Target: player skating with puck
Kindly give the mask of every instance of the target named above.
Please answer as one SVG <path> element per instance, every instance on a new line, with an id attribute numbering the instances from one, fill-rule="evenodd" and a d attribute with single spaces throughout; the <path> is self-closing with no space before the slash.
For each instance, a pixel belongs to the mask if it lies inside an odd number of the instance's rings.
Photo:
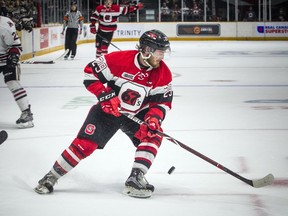
<path id="1" fill-rule="evenodd" d="M 152 132 L 158 130 L 162 131 L 161 124 L 165 117 L 167 112 L 171 109 L 173 94 L 171 85 L 172 77 L 171 71 L 163 61 L 164 56 L 170 53 L 170 44 L 166 35 L 160 31 L 156 30 L 151 30 L 144 33 L 140 38 L 137 50 L 119 51 L 104 55 L 89 63 L 84 69 L 85 75 L 84 84 L 87 89 L 98 98 L 99 102 L 91 108 L 77 136 L 68 148 L 64 150 L 49 172 L 39 181 L 37 186 L 34 190 L 40 194 L 48 194 L 54 191 L 54 186 L 58 179 L 73 169 L 80 161 L 88 156 L 97 149 L 103 149 L 107 143 L 119 129 L 129 137 L 136 148 L 133 166 L 130 175 L 126 181 L 123 193 L 133 197 L 147 198 L 151 196 L 154 190 L 154 186 L 148 183 L 145 177 L 155 158 L 162 141 L 162 137 Z M 140 125 L 121 114 L 121 112 L 133 114 L 147 123 Z"/>

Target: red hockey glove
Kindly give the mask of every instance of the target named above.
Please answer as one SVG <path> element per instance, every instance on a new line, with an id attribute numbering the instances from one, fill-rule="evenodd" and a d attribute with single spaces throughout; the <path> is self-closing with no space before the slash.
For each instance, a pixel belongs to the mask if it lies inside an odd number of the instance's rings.
<path id="1" fill-rule="evenodd" d="M 99 101 L 102 109 L 105 113 L 113 115 L 117 117 L 121 116 L 120 112 L 119 111 L 120 105 L 120 101 L 116 94 L 114 90 L 111 90 L 111 91 L 104 93 L 100 94 L 98 98 Z"/>
<path id="2" fill-rule="evenodd" d="M 150 138 L 156 136 L 156 130 L 163 131 L 161 127 L 161 124 L 159 119 L 155 117 L 149 117 L 145 120 L 145 124 L 140 125 L 140 129 L 139 130 L 136 134 L 135 136 L 141 141 L 145 139 L 146 138 Z"/>
<path id="3" fill-rule="evenodd" d="M 139 10 L 143 8 L 143 3 L 140 2 L 136 5 L 138 10 Z"/>
<path id="4" fill-rule="evenodd" d="M 90 26 L 90 31 L 92 34 L 96 34 L 96 26 L 92 24 Z"/>

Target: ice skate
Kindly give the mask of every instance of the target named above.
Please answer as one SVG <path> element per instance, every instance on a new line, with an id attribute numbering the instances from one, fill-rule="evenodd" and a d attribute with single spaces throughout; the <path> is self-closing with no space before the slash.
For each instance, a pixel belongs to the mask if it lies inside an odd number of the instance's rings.
<path id="1" fill-rule="evenodd" d="M 34 127 L 33 119 L 33 115 L 30 108 L 30 106 L 29 104 L 29 108 L 23 111 L 22 112 L 20 118 L 16 121 L 16 125 L 17 124 L 19 128 L 29 128 Z"/>
<path id="2" fill-rule="evenodd" d="M 57 178 L 50 172 L 45 175 L 41 180 L 39 180 L 38 184 L 34 189 L 34 191 L 40 194 L 47 194 L 52 193 L 54 189 L 53 187 L 57 181 Z"/>
<path id="3" fill-rule="evenodd" d="M 67 54 L 64 56 L 64 60 L 67 60 L 69 56 L 69 54 Z"/>
<path id="4" fill-rule="evenodd" d="M 76 57 L 73 55 L 70 56 L 71 60 L 72 60 Z"/>
<path id="5" fill-rule="evenodd" d="M 129 177 L 126 181 L 125 183 L 125 187 L 123 191 L 123 193 L 129 196 L 139 198 L 150 198 L 154 190 L 154 186 L 148 183 L 149 182 L 145 179 L 144 174 L 140 169 L 134 168 L 133 168 L 131 173 Z"/>

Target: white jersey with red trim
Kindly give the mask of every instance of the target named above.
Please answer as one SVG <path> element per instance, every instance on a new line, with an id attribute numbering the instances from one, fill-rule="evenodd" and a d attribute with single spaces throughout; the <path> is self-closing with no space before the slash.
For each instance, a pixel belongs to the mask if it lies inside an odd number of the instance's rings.
<path id="1" fill-rule="evenodd" d="M 6 17 L 2 16 L 0 16 L 0 66 L 6 65 L 6 60 L 10 49 L 16 50 L 17 53 L 21 54 L 22 49 L 20 40 L 16 32 L 15 26 L 14 22 L 10 19 Z"/>
<path id="2" fill-rule="evenodd" d="M 109 8 L 104 5 L 101 5 L 97 6 L 95 11 L 92 15 L 90 19 L 92 24 L 95 25 L 96 22 L 100 23 L 99 24 L 98 29 L 104 31 L 108 32 L 112 32 L 116 30 L 117 28 L 117 22 L 120 15 L 126 15 L 126 14 L 137 10 L 139 8 L 136 6 L 121 6 L 114 4 Z"/>
<path id="3" fill-rule="evenodd" d="M 170 70 L 163 61 L 160 62 L 160 66 L 157 68 L 141 69 L 137 59 L 139 53 L 135 50 L 130 50 L 126 51 L 120 51 L 111 53 L 103 56 L 88 64 L 84 70 L 85 74 L 84 84 L 89 91 L 98 96 L 96 85 L 99 85 L 99 81 L 104 84 L 106 84 L 116 92 L 121 103 L 121 109 L 124 111 L 135 114 L 144 109 L 150 107 L 158 108 L 162 113 L 161 117 L 165 116 L 165 113 L 171 109 L 173 95 L 172 86 L 172 74 Z"/>

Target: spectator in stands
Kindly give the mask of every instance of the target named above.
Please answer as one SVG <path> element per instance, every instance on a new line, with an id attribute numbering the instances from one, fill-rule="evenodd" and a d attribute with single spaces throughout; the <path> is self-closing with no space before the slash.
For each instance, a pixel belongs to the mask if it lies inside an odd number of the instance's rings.
<path id="1" fill-rule="evenodd" d="M 6 2 L 3 0 L 1 1 L 0 16 L 7 16 L 8 14 L 8 10 L 6 6 Z"/>
<path id="2" fill-rule="evenodd" d="M 201 8 L 200 8 L 198 3 L 195 1 L 194 0 L 192 5 L 191 12 L 192 21 L 200 21 L 202 18 L 203 17 Z"/>
<path id="3" fill-rule="evenodd" d="M 277 19 L 277 21 L 287 21 L 287 17 L 285 15 L 284 10 L 282 7 L 279 11 L 279 15 Z"/>
<path id="4" fill-rule="evenodd" d="M 161 21 L 171 21 L 171 11 L 168 7 L 166 3 L 167 2 L 163 2 L 163 3 L 160 10 L 161 10 Z"/>
<path id="5" fill-rule="evenodd" d="M 181 8 L 177 5 L 179 4 L 175 4 L 171 10 L 171 13 L 172 21 L 180 21 L 181 15 Z"/>
<path id="6" fill-rule="evenodd" d="M 243 21 L 257 21 L 257 17 L 255 12 L 254 11 L 252 6 L 250 6 L 248 11 L 246 11 Z"/>
<path id="7" fill-rule="evenodd" d="M 23 29 L 29 32 L 31 32 L 34 25 L 33 22 L 32 14 L 32 10 L 29 7 L 26 0 L 21 0 L 23 1 L 17 0 L 15 1 L 8 1 L 7 6 L 8 13 L 7 15 L 15 24 L 16 30 L 19 31 L 23 30 Z"/>

